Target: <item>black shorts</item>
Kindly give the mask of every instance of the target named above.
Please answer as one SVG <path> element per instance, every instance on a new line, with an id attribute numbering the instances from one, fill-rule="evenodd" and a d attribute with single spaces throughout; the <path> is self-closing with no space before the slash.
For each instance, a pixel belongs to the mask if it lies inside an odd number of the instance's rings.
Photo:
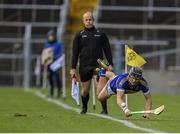
<path id="1" fill-rule="evenodd" d="M 79 71 L 81 82 L 85 82 L 91 79 L 93 75 L 94 71 L 95 70 L 97 66 L 80 66 Z"/>

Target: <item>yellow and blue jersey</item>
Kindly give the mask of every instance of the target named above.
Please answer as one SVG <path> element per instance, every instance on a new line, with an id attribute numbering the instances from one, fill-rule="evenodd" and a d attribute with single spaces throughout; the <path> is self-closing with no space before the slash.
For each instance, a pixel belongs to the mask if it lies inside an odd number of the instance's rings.
<path id="1" fill-rule="evenodd" d="M 135 93 L 141 91 L 145 94 L 149 93 L 150 90 L 148 86 L 147 87 L 147 83 L 146 80 L 142 77 L 141 77 L 139 82 L 135 85 L 131 85 L 129 81 L 127 79 L 128 73 L 123 73 L 125 74 L 121 74 L 116 76 L 111 80 L 110 85 L 111 90 L 115 93 L 117 93 L 117 91 L 122 91 L 126 94 Z"/>

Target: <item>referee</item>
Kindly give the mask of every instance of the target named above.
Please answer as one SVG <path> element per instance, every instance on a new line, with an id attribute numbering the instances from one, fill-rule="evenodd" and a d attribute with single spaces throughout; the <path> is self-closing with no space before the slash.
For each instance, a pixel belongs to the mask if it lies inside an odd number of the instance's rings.
<path id="1" fill-rule="evenodd" d="M 82 22 L 83 20 L 84 29 L 77 33 L 73 41 L 72 58 L 71 73 L 71 77 L 73 77 L 77 78 L 77 73 L 76 68 L 78 60 L 78 58 L 80 58 L 79 62 L 80 62 L 79 70 L 80 78 L 82 85 L 81 99 L 83 104 L 81 114 L 85 114 L 87 112 L 87 108 L 89 97 L 89 93 L 91 81 L 95 68 L 98 67 L 97 59 L 99 58 L 103 59 L 103 51 L 106 57 L 106 58 L 109 63 L 109 71 L 112 71 L 112 64 L 113 66 L 111 50 L 110 46 L 109 41 L 106 35 L 95 28 L 94 24 L 93 26 L 94 20 L 93 16 L 91 12 L 87 12 L 83 14 Z M 102 110 L 101 114 L 108 114 L 107 108 L 107 104 L 106 100 L 101 102 L 102 106 Z"/>

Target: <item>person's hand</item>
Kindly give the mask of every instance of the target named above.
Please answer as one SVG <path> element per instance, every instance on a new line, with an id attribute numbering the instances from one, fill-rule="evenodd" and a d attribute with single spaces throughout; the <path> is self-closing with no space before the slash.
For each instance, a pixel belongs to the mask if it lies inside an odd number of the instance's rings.
<path id="1" fill-rule="evenodd" d="M 121 107 L 126 117 L 128 117 L 132 115 L 130 110 L 129 110 L 124 102 L 121 104 Z"/>
<path id="2" fill-rule="evenodd" d="M 108 67 L 108 71 L 113 71 L 113 69 L 112 65 L 109 65 Z"/>
<path id="3" fill-rule="evenodd" d="M 128 109 L 127 108 L 124 112 L 125 116 L 128 117 L 132 116 L 131 111 Z"/>
<path id="4" fill-rule="evenodd" d="M 77 77 L 77 73 L 76 69 L 72 69 L 71 68 L 70 73 L 72 79 L 76 79 Z"/>
<path id="5" fill-rule="evenodd" d="M 143 114 L 141 115 L 144 119 L 145 118 L 149 119 L 149 114 Z"/>

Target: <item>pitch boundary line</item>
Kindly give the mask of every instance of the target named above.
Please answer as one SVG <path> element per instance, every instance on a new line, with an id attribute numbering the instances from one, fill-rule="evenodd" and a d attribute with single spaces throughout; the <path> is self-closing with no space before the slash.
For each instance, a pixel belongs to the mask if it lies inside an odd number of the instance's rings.
<path id="1" fill-rule="evenodd" d="M 145 132 L 154 133 L 166 133 L 164 132 L 159 131 L 152 129 L 146 128 L 138 126 L 135 124 L 131 122 L 126 120 L 122 120 L 109 116 L 99 114 L 87 112 L 87 115 L 91 115 L 101 118 L 107 119 L 113 121 L 118 122 L 130 128 L 137 129 L 135 130 L 140 130 Z M 72 107 L 62 102 L 62 101 L 49 98 L 45 97 L 47 96 L 42 93 L 38 91 L 37 91 L 33 93 L 35 94 L 35 95 L 48 102 L 50 102 L 62 107 L 65 109 L 73 111 L 79 113 L 80 111 L 80 109 Z M 25 91 L 27 91 L 26 89 Z M 28 91 L 29 93 L 29 90 Z"/>

